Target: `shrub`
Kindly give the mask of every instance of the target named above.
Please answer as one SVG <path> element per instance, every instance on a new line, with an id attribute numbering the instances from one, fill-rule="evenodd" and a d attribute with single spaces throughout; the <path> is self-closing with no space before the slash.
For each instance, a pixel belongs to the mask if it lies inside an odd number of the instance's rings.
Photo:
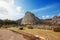
<path id="1" fill-rule="evenodd" d="M 2 28 L 9 28 L 9 25 L 3 25 Z"/>
<path id="2" fill-rule="evenodd" d="M 23 30 L 23 27 L 18 28 L 21 30 Z"/>
<path id="3" fill-rule="evenodd" d="M 60 32 L 60 27 L 56 27 L 52 29 L 54 30 L 52 31 L 59 32 Z"/>
<path id="4" fill-rule="evenodd" d="M 1 23 L 0 25 L 0 29 L 2 27 Z"/>
<path id="5" fill-rule="evenodd" d="M 33 29 L 33 27 L 29 26 L 28 29 Z"/>

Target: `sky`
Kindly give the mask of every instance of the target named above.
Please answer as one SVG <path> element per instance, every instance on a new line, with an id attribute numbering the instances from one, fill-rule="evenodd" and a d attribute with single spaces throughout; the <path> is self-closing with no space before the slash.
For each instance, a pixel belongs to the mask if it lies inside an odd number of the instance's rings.
<path id="1" fill-rule="evenodd" d="M 34 15 L 41 19 L 53 18 L 51 17 L 56 16 L 60 16 L 60 0 L 0 0 L 0 19 L 6 19 L 13 20 L 17 20 L 23 17 L 24 17 L 25 13 L 25 12 L 29 11 L 33 13 L 34 14 L 36 14 Z"/>

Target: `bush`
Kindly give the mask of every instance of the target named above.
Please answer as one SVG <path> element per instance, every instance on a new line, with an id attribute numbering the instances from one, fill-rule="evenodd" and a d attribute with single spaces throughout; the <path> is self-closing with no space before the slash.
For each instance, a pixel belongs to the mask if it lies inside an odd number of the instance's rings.
<path id="1" fill-rule="evenodd" d="M 23 27 L 18 28 L 21 30 L 23 30 Z"/>
<path id="2" fill-rule="evenodd" d="M 9 25 L 3 25 L 2 28 L 9 28 Z"/>
<path id="3" fill-rule="evenodd" d="M 1 23 L 0 25 L 0 29 L 2 27 Z"/>
<path id="4" fill-rule="evenodd" d="M 32 29 L 34 28 L 29 26 L 28 29 Z"/>
<path id="5" fill-rule="evenodd" d="M 59 32 L 60 32 L 60 27 L 56 27 L 52 29 L 54 30 L 52 31 Z"/>

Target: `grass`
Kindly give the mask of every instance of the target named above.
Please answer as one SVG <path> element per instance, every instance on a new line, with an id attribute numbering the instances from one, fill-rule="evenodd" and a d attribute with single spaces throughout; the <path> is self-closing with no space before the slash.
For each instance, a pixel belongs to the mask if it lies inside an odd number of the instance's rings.
<path id="1" fill-rule="evenodd" d="M 60 33 L 59 32 L 55 32 L 51 30 L 46 30 L 34 29 L 26 29 L 28 30 L 23 30 L 23 32 L 29 33 L 35 35 L 41 36 L 45 38 L 47 38 L 47 37 L 51 40 L 60 40 Z"/>
<path id="2" fill-rule="evenodd" d="M 51 30 L 47 30 L 35 29 L 29 29 L 25 28 L 25 30 L 19 30 L 19 28 L 9 28 L 9 29 L 22 31 L 26 33 L 33 34 L 34 35 L 38 35 L 40 37 L 41 36 L 45 38 L 48 38 L 50 40 L 60 40 L 60 32 L 55 32 Z"/>

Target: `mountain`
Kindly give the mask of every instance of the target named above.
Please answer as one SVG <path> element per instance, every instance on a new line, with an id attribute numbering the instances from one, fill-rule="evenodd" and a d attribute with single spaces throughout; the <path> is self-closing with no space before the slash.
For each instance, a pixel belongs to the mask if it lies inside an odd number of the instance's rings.
<path id="1" fill-rule="evenodd" d="M 55 16 L 52 18 L 52 22 L 55 24 L 60 24 L 60 16 Z"/>
<path id="2" fill-rule="evenodd" d="M 40 19 L 36 17 L 33 13 L 27 11 L 25 14 L 26 15 L 22 18 L 21 23 L 21 24 L 25 25 L 28 24 L 26 25 L 31 24 L 39 24 Z"/>

